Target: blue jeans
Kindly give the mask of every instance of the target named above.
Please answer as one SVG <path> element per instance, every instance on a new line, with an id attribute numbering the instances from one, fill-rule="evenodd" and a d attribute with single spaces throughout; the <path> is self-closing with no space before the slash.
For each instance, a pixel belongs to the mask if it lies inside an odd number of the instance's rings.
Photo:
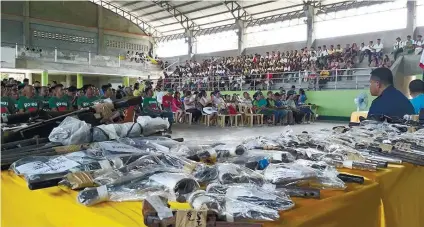
<path id="1" fill-rule="evenodd" d="M 274 110 L 275 120 L 276 122 L 281 121 L 282 121 L 285 116 L 287 115 L 287 111 L 283 110 Z"/>
<path id="2" fill-rule="evenodd" d="M 312 115 L 314 114 L 312 110 L 311 111 L 310 107 L 301 107 L 303 106 L 299 107 L 300 111 L 304 113 L 305 113 L 307 119 L 309 119 L 311 115 Z"/>

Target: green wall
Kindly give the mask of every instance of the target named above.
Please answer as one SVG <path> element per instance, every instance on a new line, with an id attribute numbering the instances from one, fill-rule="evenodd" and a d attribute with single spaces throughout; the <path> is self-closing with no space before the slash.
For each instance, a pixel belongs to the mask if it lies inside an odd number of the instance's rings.
<path id="1" fill-rule="evenodd" d="M 371 102 L 374 98 L 370 94 L 368 89 L 364 90 L 337 90 L 315 91 L 307 91 L 306 94 L 308 99 L 307 102 L 318 106 L 318 114 L 321 116 L 336 117 L 340 117 L 345 118 L 350 117 L 352 112 L 356 111 L 356 106 L 354 102 L 354 98 L 358 95 L 363 92 L 367 94 L 369 99 L 368 102 L 368 107 L 370 106 Z M 231 95 L 235 93 L 241 95 L 244 91 L 222 91 L 221 94 L 229 94 Z M 252 97 L 253 93 L 254 95 L 254 91 L 248 91 Z"/>

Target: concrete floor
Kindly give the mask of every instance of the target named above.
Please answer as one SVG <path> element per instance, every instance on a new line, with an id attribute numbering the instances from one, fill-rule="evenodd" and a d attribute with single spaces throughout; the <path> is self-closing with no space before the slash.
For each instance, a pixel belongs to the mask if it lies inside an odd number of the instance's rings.
<path id="1" fill-rule="evenodd" d="M 227 127 L 223 128 L 214 126 L 208 127 L 204 125 L 195 125 L 179 124 L 173 125 L 172 134 L 172 138 L 183 138 L 187 141 L 219 142 L 232 141 L 242 141 L 251 137 L 279 135 L 284 130 L 288 127 L 292 129 L 295 133 L 299 133 L 303 131 L 314 131 L 319 130 L 325 128 L 331 128 L 338 125 L 347 125 L 347 123 L 340 123 L 314 122 L 316 123 L 285 126 L 266 126 L 244 127 Z"/>

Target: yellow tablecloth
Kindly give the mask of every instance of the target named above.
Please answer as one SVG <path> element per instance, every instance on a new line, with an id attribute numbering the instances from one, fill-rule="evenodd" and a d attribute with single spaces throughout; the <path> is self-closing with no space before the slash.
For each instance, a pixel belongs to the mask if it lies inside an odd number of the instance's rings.
<path id="1" fill-rule="evenodd" d="M 100 227 L 124 226 L 128 227 L 137 226 L 144 226 L 141 211 L 141 202 L 109 202 L 90 207 L 86 207 L 77 203 L 76 198 L 77 192 L 57 187 L 34 191 L 30 191 L 23 179 L 9 172 L 2 172 L 1 179 L 2 193 L 2 203 L 1 220 L 2 226 L 7 227 L 57 226 Z M 371 181 L 367 181 L 365 185 L 350 184 L 345 191 L 323 191 L 321 200 L 293 198 L 297 206 L 290 211 L 282 212 L 280 221 L 264 223 L 267 227 L 274 226 L 307 227 L 305 226 L 324 227 L 340 226 L 347 227 L 375 227 L 380 226 L 380 194 L 379 186 Z M 173 203 L 171 207 L 188 208 L 188 204 Z"/>
<path id="2" fill-rule="evenodd" d="M 359 123 L 360 121 L 359 122 L 359 117 L 361 117 L 361 116 L 366 118 L 368 114 L 368 111 L 354 111 L 356 112 L 352 112 L 350 120 L 350 122 L 354 122 Z"/>
<path id="3" fill-rule="evenodd" d="M 390 165 L 390 168 L 380 170 L 374 173 L 355 170 L 346 170 L 346 172 L 354 174 L 362 175 L 379 184 L 380 191 L 382 202 L 383 219 L 382 226 L 391 227 L 424 227 L 424 167 L 416 166 L 406 163 L 402 165 Z"/>

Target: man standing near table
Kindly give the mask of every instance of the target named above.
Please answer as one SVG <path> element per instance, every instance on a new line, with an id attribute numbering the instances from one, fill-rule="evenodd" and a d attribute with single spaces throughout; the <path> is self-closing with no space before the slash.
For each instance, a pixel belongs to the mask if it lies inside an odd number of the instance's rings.
<path id="1" fill-rule="evenodd" d="M 372 96 L 377 96 L 377 98 L 373 101 L 371 105 L 368 113 L 368 117 L 386 115 L 384 116 L 403 118 L 404 115 L 410 115 L 414 114 L 414 109 L 410 101 L 398 90 L 394 88 L 393 81 L 393 76 L 391 70 L 387 68 L 377 68 L 371 72 L 370 83 L 370 92 Z"/>

